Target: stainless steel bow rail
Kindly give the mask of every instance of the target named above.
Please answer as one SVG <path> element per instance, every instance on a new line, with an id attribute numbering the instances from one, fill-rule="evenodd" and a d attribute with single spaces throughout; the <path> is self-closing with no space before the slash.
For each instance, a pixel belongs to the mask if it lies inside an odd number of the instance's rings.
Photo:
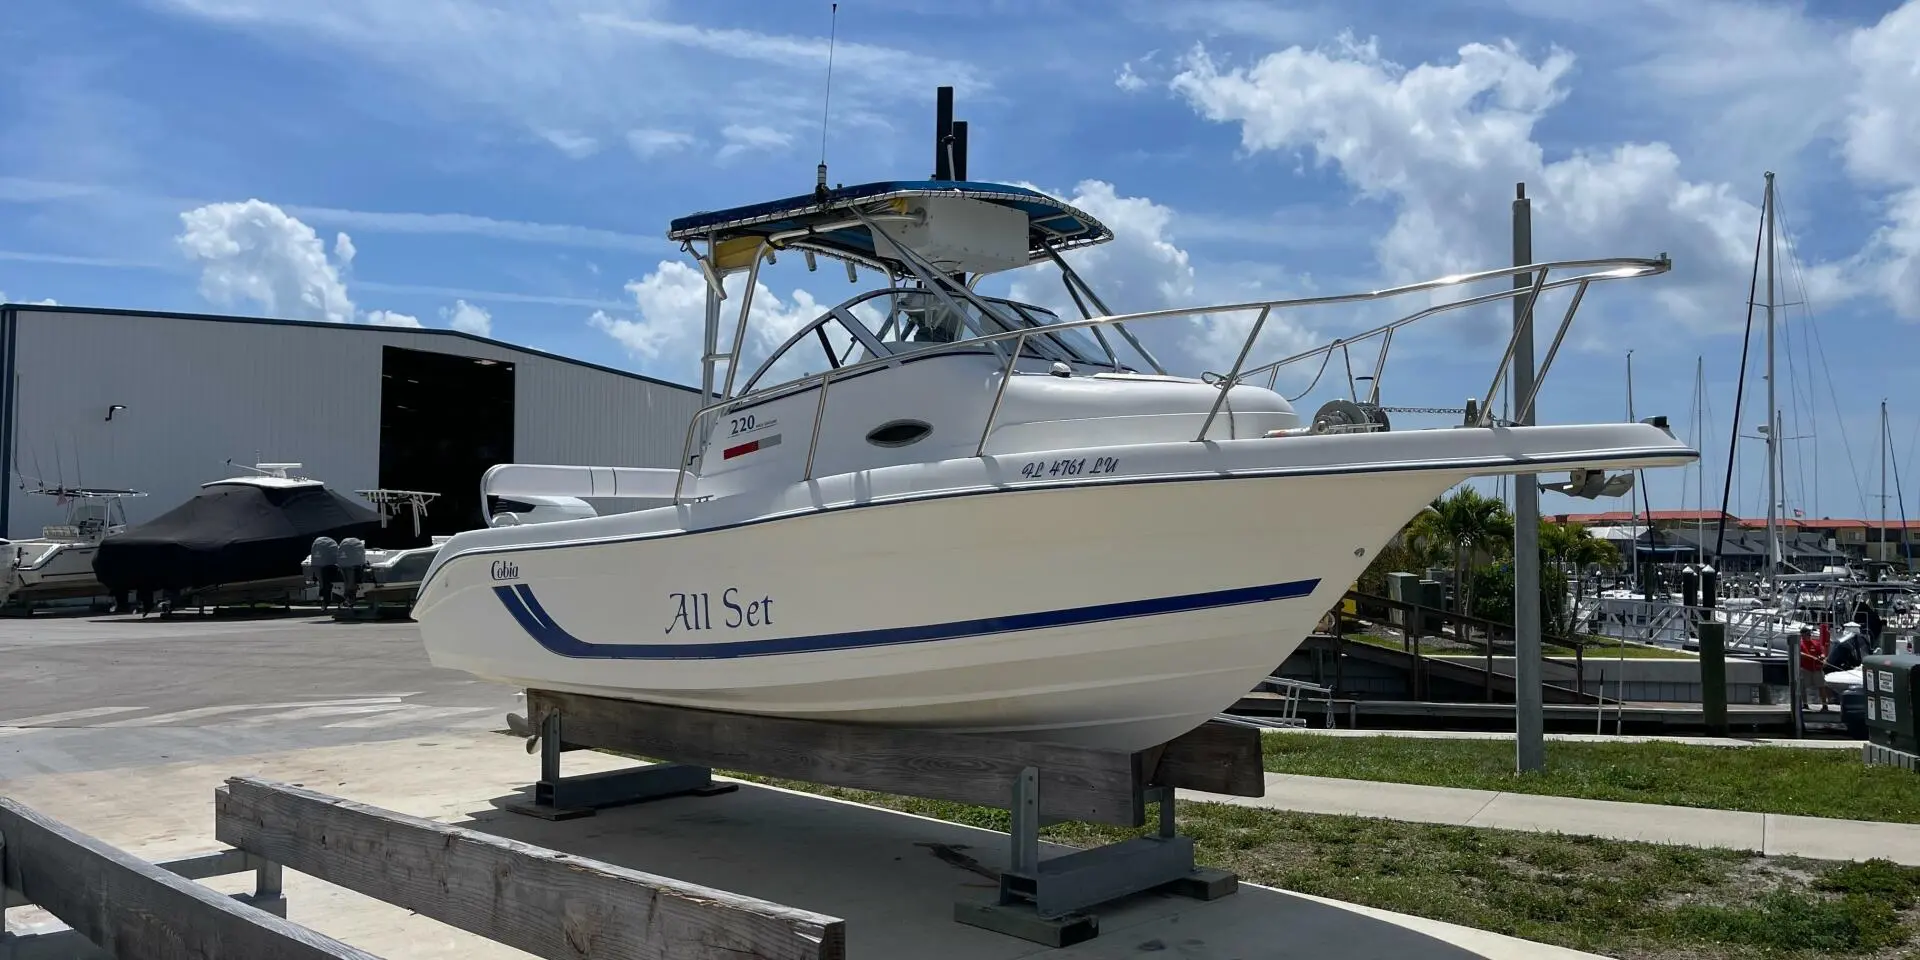
<path id="1" fill-rule="evenodd" d="M 802 480 L 810 480 L 829 391 L 834 382 L 872 370 L 945 353 L 974 352 L 988 345 L 998 354 L 1006 341 L 1012 341 L 989 414 L 981 430 L 974 456 L 982 456 L 996 421 L 1006 385 L 1031 339 L 1070 330 L 1115 327 L 1124 332 L 1129 323 L 1209 315 L 1255 313 L 1255 318 L 1227 374 L 1207 377 L 1218 393 L 1195 440 L 1204 442 L 1232 387 L 1263 375 L 1272 389 L 1282 368 L 1309 359 L 1328 356 L 1376 338 L 1381 340 L 1368 396 L 1363 402 L 1377 407 L 1385 365 L 1394 333 L 1409 325 L 1439 314 L 1524 297 L 1523 313 L 1530 323 L 1541 294 L 1571 286 L 1574 291 L 1539 368 L 1532 389 L 1514 405 L 1513 422 L 1521 422 L 1534 403 L 1589 287 L 1594 283 L 1657 275 L 1672 269 L 1665 253 L 1655 258 L 1611 258 L 1552 261 L 1475 272 L 1360 293 L 1175 308 L 1063 321 L 933 344 L 902 354 L 889 353 L 730 397 L 734 363 L 730 363 L 724 398 L 699 409 L 688 421 L 673 501 L 680 504 L 692 465 L 694 439 L 701 424 L 776 393 L 795 393 L 817 384 L 820 390 Z M 1430 306 L 1356 334 L 1258 366 L 1245 365 L 1256 340 L 1276 311 L 1378 301 L 1511 277 L 1528 277 L 1531 283 Z M 1507 376 L 1519 341 L 1518 328 L 1509 338 L 1488 389 L 1462 410 L 1470 426 L 1495 426 L 1493 402 Z M 795 337 L 849 306 L 884 294 L 931 294 L 954 311 L 960 309 L 948 292 L 935 284 L 926 289 L 895 287 L 863 293 L 830 310 Z M 754 285 L 750 278 L 735 332 L 742 335 Z M 990 313 L 998 309 L 970 299 Z"/>

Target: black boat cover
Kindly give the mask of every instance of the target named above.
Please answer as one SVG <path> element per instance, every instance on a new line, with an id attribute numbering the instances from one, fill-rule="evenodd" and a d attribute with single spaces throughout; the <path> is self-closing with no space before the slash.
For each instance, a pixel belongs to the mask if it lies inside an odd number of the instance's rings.
<path id="1" fill-rule="evenodd" d="M 379 514 L 323 486 L 273 487 L 240 483 L 208 485 L 189 501 L 153 519 L 102 541 L 92 564 L 95 574 L 110 592 L 201 588 L 302 575 L 302 565 L 316 537 L 371 539 L 381 533 Z"/>

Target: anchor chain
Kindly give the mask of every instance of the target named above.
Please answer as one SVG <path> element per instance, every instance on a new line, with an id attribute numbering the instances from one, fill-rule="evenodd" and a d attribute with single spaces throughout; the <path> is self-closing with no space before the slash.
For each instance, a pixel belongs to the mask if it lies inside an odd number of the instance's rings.
<path id="1" fill-rule="evenodd" d="M 1383 406 L 1378 407 L 1384 411 L 1394 413 L 1436 414 L 1453 415 L 1463 415 L 1467 412 L 1464 407 L 1460 408 L 1391 406 Z"/>

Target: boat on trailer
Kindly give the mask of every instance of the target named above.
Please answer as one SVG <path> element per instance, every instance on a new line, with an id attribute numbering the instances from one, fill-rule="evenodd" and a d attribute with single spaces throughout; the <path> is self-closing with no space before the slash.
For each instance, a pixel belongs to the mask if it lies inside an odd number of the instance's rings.
<path id="1" fill-rule="evenodd" d="M 933 179 L 827 188 L 823 166 L 814 193 L 678 219 L 669 228 L 708 278 L 702 392 L 711 401 L 690 420 L 679 469 L 503 464 L 488 472 L 481 493 L 661 498 L 659 507 L 576 520 L 460 532 L 439 549 L 413 610 L 432 663 L 515 685 L 730 712 L 999 735 L 1129 751 L 1164 743 L 1223 711 L 1282 663 L 1399 528 L 1442 491 L 1474 476 L 1569 471 L 1572 490 L 1593 472 L 1684 465 L 1698 457 L 1655 417 L 1643 422 L 1522 427 L 1494 416 L 1502 373 L 1442 428 L 1394 430 L 1378 393 L 1389 341 L 1404 325 L 1449 311 L 1573 288 L 1540 375 L 1544 375 L 1590 285 L 1667 271 L 1665 256 L 1529 264 L 1351 295 L 1112 314 L 1061 254 L 1112 240 L 1108 227 L 1070 203 L 1022 186 L 968 180 L 943 128 Z M 885 280 L 801 325 L 750 369 L 742 359 L 760 265 L 786 253 L 837 259 Z M 1283 311 L 1398 299 L 1417 301 L 1409 314 L 1357 335 L 1256 367 L 1248 359 L 1262 328 Z M 1166 370 L 1134 332 L 1151 321 L 1253 316 L 1228 372 L 1182 377 Z M 1283 368 L 1373 341 L 1381 347 L 1371 384 L 1304 417 L 1276 387 Z M 978 293 L 980 278 L 1052 264 L 1084 316 L 1065 322 L 1043 307 Z M 720 348 L 727 276 L 743 273 L 730 347 Z M 1460 292 L 1474 283 L 1498 283 L 1490 294 Z"/>
<path id="2" fill-rule="evenodd" d="M 52 497 L 67 510 L 66 524 L 43 526 L 41 538 L 26 540 L 0 540 L 0 607 L 16 602 L 29 608 L 43 602 L 97 598 L 107 593 L 93 572 L 93 559 L 104 539 L 122 533 L 128 525 L 123 500 L 147 496 L 144 492 L 124 489 L 48 486 L 43 484 L 26 492 Z"/>

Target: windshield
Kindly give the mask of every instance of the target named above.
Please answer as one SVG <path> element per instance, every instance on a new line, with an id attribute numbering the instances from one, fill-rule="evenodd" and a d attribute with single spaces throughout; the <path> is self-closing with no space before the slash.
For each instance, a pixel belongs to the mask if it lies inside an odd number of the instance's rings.
<path id="1" fill-rule="evenodd" d="M 1112 366 L 1114 362 L 1099 342 L 1089 331 L 1096 328 L 1081 327 L 1049 332 L 1048 339 L 1077 362 L 1092 365 Z M 1059 317 L 1052 312 L 1037 306 L 996 299 L 988 301 L 1035 327 L 1045 327 L 1059 323 Z"/>
<path id="2" fill-rule="evenodd" d="M 773 385 L 874 358 L 869 346 L 877 345 L 880 356 L 912 353 L 959 341 L 1011 332 L 1038 331 L 1025 340 L 1022 357 L 1131 372 L 1132 368 L 1115 360 L 1090 328 L 1060 329 L 1057 315 L 1045 308 L 1002 299 L 980 297 L 987 306 L 963 296 L 942 298 L 927 290 L 895 288 L 870 292 L 831 310 L 794 332 L 769 355 L 738 389 L 742 393 L 751 392 L 762 384 Z"/>
<path id="3" fill-rule="evenodd" d="M 919 344 L 932 345 L 1021 330 L 1044 330 L 1059 324 L 1057 316 L 1044 308 L 1002 299 L 980 298 L 992 308 L 988 311 L 972 300 L 957 299 L 958 315 L 942 300 L 925 291 L 899 291 L 894 294 L 893 311 L 874 333 L 884 343 Z M 1023 356 L 1095 366 L 1113 366 L 1114 361 L 1085 327 L 1065 330 L 1051 330 L 1043 336 L 1030 337 L 1022 351 Z"/>

